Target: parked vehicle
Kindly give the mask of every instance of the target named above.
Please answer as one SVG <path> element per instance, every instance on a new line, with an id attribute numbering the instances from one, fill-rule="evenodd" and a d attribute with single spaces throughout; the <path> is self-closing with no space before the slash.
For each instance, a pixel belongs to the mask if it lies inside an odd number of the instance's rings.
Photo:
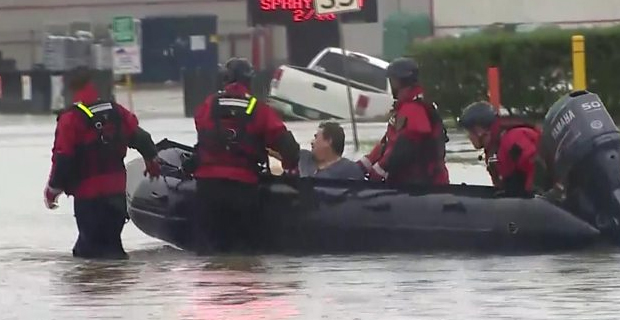
<path id="1" fill-rule="evenodd" d="M 335 119 L 350 120 L 350 114 L 345 75 L 343 65 L 343 49 L 330 47 L 323 50 L 305 67 L 282 65 L 275 71 L 271 82 L 268 103 L 282 114 L 286 119 L 307 120 L 320 120 Z M 346 57 L 349 71 L 355 116 L 356 120 L 375 120 L 384 119 L 391 108 L 394 101 L 389 83 L 385 74 L 389 62 L 364 54 L 346 50 Z"/>

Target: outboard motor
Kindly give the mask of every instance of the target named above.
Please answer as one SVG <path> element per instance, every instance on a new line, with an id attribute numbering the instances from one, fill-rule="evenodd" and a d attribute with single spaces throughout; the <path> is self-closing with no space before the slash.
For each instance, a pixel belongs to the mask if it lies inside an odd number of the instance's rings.
<path id="1" fill-rule="evenodd" d="M 554 182 L 564 187 L 567 205 L 578 210 L 576 213 L 603 232 L 620 238 L 620 132 L 597 94 L 586 91 L 576 91 L 562 97 L 551 107 L 544 119 L 540 150 Z"/>

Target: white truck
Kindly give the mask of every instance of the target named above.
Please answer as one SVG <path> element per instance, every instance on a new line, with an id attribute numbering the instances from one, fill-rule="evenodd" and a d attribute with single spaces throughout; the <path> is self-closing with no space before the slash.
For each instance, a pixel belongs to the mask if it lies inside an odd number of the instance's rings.
<path id="1" fill-rule="evenodd" d="M 346 84 L 343 67 L 343 52 L 341 48 L 326 48 L 316 55 L 306 68 L 288 65 L 282 65 L 274 73 L 270 86 L 268 104 L 280 112 L 285 119 L 306 120 L 321 120 L 334 119 L 351 120 Z M 389 63 L 383 60 L 365 54 L 346 51 L 351 86 L 355 118 L 361 121 L 384 120 L 392 106 L 394 101 L 389 83 L 386 77 L 386 70 Z"/>

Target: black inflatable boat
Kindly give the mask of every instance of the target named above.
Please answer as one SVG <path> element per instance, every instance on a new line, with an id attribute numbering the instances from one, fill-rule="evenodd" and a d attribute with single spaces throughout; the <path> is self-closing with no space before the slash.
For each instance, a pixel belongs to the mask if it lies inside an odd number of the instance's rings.
<path id="1" fill-rule="evenodd" d="M 496 196 L 496 189 L 484 186 L 454 185 L 438 188 L 414 188 L 392 189 L 379 182 L 322 180 L 307 178 L 293 179 L 268 175 L 260 182 L 261 198 L 260 223 L 256 225 L 257 239 L 253 243 L 258 251 L 275 253 L 402 252 L 437 250 L 479 250 L 509 253 L 574 249 L 587 246 L 604 239 L 620 243 L 620 132 L 598 96 L 585 90 L 564 95 L 549 110 L 544 120 L 540 152 L 560 199 L 556 202 L 540 196 L 528 198 L 504 198 Z M 188 250 L 193 250 L 189 218 L 192 211 L 195 186 L 194 180 L 184 178 L 178 171 L 185 158 L 191 154 L 192 148 L 164 139 L 158 145 L 160 157 L 168 163 L 164 178 L 152 181 L 142 176 L 144 162 L 137 160 L 128 165 L 128 188 L 129 214 L 135 225 L 147 234 Z"/>
<path id="2" fill-rule="evenodd" d="M 541 197 L 527 198 L 499 198 L 495 196 L 497 190 L 488 186 L 454 185 L 431 189 L 390 189 L 383 184 L 364 181 L 346 181 L 305 178 L 294 179 L 277 176 L 266 176 L 260 181 L 262 206 L 255 249 L 265 253 L 288 253 L 297 254 L 363 252 L 414 252 L 434 250 L 464 250 L 512 253 L 527 251 L 543 251 L 575 249 L 590 245 L 600 238 L 598 230 L 564 209 Z M 177 171 L 184 158 L 191 154 L 191 148 L 168 140 L 157 143 L 160 157 L 166 162 L 164 177 L 151 181 L 142 175 L 144 164 L 140 158 L 128 163 L 128 188 L 129 214 L 134 224 L 146 234 L 187 250 L 193 250 L 189 218 L 196 181 L 182 177 Z"/>

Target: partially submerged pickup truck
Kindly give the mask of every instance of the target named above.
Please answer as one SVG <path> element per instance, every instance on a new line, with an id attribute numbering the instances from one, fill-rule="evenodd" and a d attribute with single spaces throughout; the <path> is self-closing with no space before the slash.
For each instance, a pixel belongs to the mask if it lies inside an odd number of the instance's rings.
<path id="1" fill-rule="evenodd" d="M 334 119 L 351 120 L 345 79 L 343 67 L 343 51 L 339 48 L 326 48 L 316 55 L 306 68 L 284 64 L 276 70 L 271 81 L 268 104 L 277 109 L 286 120 L 323 120 Z M 389 83 L 386 77 L 386 70 L 389 63 L 383 60 L 367 55 L 346 50 L 354 109 L 355 119 L 361 121 L 384 120 L 394 101 Z"/>

